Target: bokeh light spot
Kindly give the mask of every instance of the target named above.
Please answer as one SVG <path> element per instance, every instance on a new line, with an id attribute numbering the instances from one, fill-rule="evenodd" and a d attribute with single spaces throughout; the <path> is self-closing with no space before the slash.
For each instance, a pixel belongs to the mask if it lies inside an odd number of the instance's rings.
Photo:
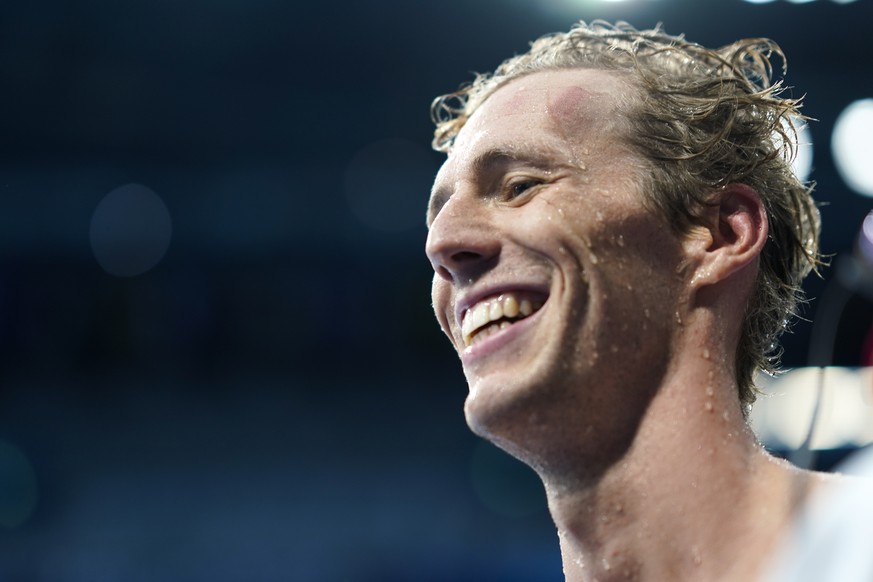
<path id="1" fill-rule="evenodd" d="M 91 247 L 97 261 L 107 273 L 121 277 L 131 277 L 145 273 L 159 263 L 169 247 L 172 231 L 170 213 L 161 198 L 150 189 L 140 184 L 126 184 L 115 189 L 105 196 L 93 213 L 90 230 Z"/>
<path id="2" fill-rule="evenodd" d="M 835 163 L 843 179 L 850 188 L 863 195 L 873 197 L 873 140 L 873 99 L 862 99 L 847 106 L 837 119 L 831 141 Z"/>
<path id="3" fill-rule="evenodd" d="M 786 134 L 793 142 L 793 159 L 791 160 L 793 172 L 801 182 L 807 182 L 812 169 L 813 153 L 812 137 L 807 124 L 802 118 L 792 116 L 791 120 L 783 119 L 782 124 Z M 773 131 L 773 138 L 776 148 L 781 150 L 786 146 L 781 132 Z"/>
<path id="4" fill-rule="evenodd" d="M 399 232 L 423 225 L 428 196 L 437 167 L 436 159 L 427 149 L 412 141 L 401 139 L 386 139 L 372 143 L 358 152 L 348 165 L 345 176 L 345 190 L 350 208 L 359 221 L 373 229 L 385 232 Z"/>
<path id="5" fill-rule="evenodd" d="M 10 529 L 20 526 L 29 518 L 36 506 L 38 497 L 36 475 L 25 454 L 16 445 L 0 440 L 0 525 Z"/>
<path id="6" fill-rule="evenodd" d="M 867 214 L 862 224 L 862 229 L 858 238 L 858 249 L 861 255 L 868 265 L 873 265 L 873 210 Z"/>
<path id="7" fill-rule="evenodd" d="M 797 133 L 797 147 L 793 163 L 793 167 L 795 174 L 801 182 L 806 182 L 809 178 L 812 169 L 813 159 L 813 146 L 812 137 L 807 123 L 801 120 L 795 120 L 794 122 Z"/>

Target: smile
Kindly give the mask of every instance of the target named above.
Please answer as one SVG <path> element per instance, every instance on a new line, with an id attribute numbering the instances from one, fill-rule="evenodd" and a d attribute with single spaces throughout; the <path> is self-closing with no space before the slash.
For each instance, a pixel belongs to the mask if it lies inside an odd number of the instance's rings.
<path id="1" fill-rule="evenodd" d="M 481 341 L 538 311 L 543 305 L 544 300 L 521 293 L 508 292 L 479 302 L 464 312 L 461 329 L 465 347 L 469 347 Z"/>

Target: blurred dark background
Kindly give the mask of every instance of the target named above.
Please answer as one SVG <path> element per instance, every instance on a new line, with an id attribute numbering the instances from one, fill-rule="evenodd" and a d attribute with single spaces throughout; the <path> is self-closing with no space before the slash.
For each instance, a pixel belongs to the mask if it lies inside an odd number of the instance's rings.
<path id="1" fill-rule="evenodd" d="M 496 0 L 295 2 L 276 0 L 38 0 L 5 5 L 0 25 L 0 581 L 185 580 L 562 580 L 557 541 L 538 483 L 529 471 L 468 434 L 461 411 L 466 389 L 456 358 L 432 319 L 429 302 L 430 268 L 423 255 L 425 200 L 442 156 L 430 151 L 429 101 L 526 48 L 529 41 L 583 19 L 627 20 L 641 29 L 662 22 L 668 31 L 711 46 L 754 35 L 777 39 L 790 58 L 787 82 L 812 116 L 813 164 L 824 221 L 824 250 L 847 255 L 872 201 L 847 187 L 831 158 L 831 131 L 840 112 L 854 100 L 873 97 L 870 1 L 767 2 L 672 0 Z M 871 317 L 866 298 L 850 301 L 836 353 L 837 363 L 859 365 Z M 801 321 L 785 340 L 787 366 L 804 365 L 811 325 Z M 808 284 L 811 296 L 819 296 L 831 273 Z"/>

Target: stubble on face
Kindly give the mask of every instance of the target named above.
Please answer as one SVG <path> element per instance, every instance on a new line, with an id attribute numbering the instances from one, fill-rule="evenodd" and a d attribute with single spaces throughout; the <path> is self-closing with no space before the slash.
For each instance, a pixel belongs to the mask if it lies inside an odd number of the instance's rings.
<path id="1" fill-rule="evenodd" d="M 639 371 L 643 368 L 653 379 L 663 372 L 665 334 L 662 304 L 672 305 L 673 299 L 662 273 L 675 271 L 676 242 L 664 234 L 664 225 L 642 209 L 638 179 L 639 162 L 619 137 L 615 93 L 628 90 L 624 81 L 599 71 L 558 71 L 534 74 L 509 83 L 492 95 L 462 129 L 444 175 L 466 186 L 475 182 L 468 160 L 491 148 L 514 152 L 519 160 L 547 155 L 552 175 L 525 204 L 502 206 L 480 196 L 480 205 L 469 207 L 489 223 L 491 235 L 498 238 L 501 252 L 488 276 L 502 276 L 534 266 L 547 265 L 550 296 L 538 322 L 511 350 L 505 349 L 497 357 L 464 367 L 472 389 L 464 410 L 472 428 L 533 465 L 537 455 L 526 452 L 524 447 L 543 448 L 548 440 L 558 447 L 583 437 L 594 447 L 618 449 L 625 446 L 651 393 L 651 384 Z M 451 304 L 453 291 L 437 281 L 446 300 Z"/>

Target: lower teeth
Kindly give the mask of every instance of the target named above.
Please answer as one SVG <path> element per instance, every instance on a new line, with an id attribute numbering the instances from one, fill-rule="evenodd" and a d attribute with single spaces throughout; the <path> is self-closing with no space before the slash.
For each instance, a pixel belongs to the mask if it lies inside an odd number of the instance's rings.
<path id="1" fill-rule="evenodd" d="M 470 345 L 472 345 L 494 334 L 501 330 L 508 328 L 513 323 L 505 320 L 499 323 L 493 323 L 484 328 L 474 336 L 471 338 Z"/>

